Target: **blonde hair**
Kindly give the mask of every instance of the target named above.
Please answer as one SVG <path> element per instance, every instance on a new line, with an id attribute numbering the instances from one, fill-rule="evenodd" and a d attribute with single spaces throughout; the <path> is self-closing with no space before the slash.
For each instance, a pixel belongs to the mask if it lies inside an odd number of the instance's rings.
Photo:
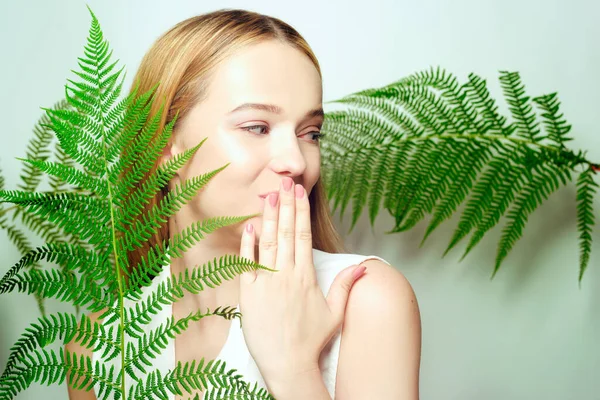
<path id="1" fill-rule="evenodd" d="M 177 115 L 174 131 L 192 106 L 206 99 L 208 82 L 211 73 L 219 63 L 244 46 L 267 40 L 278 40 L 292 46 L 308 56 L 321 76 L 321 72 L 318 61 L 307 43 L 294 28 L 279 19 L 250 11 L 238 9 L 222 9 L 192 17 L 178 23 L 156 40 L 144 57 L 134 78 L 130 94 L 138 84 L 138 94 L 144 93 L 156 85 L 154 98 L 162 101 L 154 101 L 149 113 L 152 117 L 164 107 L 165 111 L 159 121 L 157 134 Z M 309 196 L 313 242 L 313 248 L 330 253 L 339 253 L 346 252 L 342 239 L 334 227 L 326 193 L 319 177 Z M 167 220 L 142 246 L 127 252 L 128 265 L 132 268 L 145 258 L 149 249 L 168 240 L 170 236 Z M 168 184 L 143 208 L 144 214 L 161 202 L 168 192 Z M 142 183 L 159 166 L 158 159 L 152 170 L 144 176 Z"/>

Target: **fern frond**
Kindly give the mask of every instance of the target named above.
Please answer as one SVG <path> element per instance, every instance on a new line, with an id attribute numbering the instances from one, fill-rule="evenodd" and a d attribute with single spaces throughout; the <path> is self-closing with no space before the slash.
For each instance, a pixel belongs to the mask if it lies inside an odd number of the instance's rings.
<path id="1" fill-rule="evenodd" d="M 29 211 L 33 212 L 42 217 L 46 217 L 60 227 L 64 229 L 66 233 L 76 235 L 83 240 L 89 239 L 91 244 L 107 243 L 107 231 L 98 228 L 107 224 L 110 217 L 106 201 L 87 195 L 82 195 L 68 192 L 64 193 L 51 193 L 47 194 L 12 191 L 0 191 L 0 197 L 9 202 L 29 207 Z"/>
<path id="2" fill-rule="evenodd" d="M 34 137 L 29 141 L 26 152 L 26 158 L 44 161 L 50 157 L 49 146 L 51 144 L 53 136 L 51 130 L 46 127 L 49 121 L 47 115 L 43 115 L 36 124 L 33 129 Z M 22 183 L 18 183 L 17 186 L 20 190 L 31 192 L 37 189 L 41 181 L 41 171 L 35 168 L 30 164 L 26 164 L 23 171 L 20 176 Z M 62 109 L 68 107 L 68 104 L 64 99 L 54 104 L 54 109 Z"/>
<path id="3" fill-rule="evenodd" d="M 185 317 L 176 320 L 173 316 L 169 317 L 165 323 L 160 324 L 157 328 L 138 337 L 137 341 L 127 343 L 125 370 L 135 380 L 135 373 L 131 366 L 137 367 L 142 373 L 146 373 L 144 366 L 154 366 L 152 360 L 169 346 L 169 338 L 173 339 L 179 334 L 187 329 L 190 322 L 198 321 L 203 318 L 210 316 L 220 316 L 229 320 L 233 318 L 237 318 L 241 320 L 241 313 L 236 311 L 234 307 L 217 307 L 213 312 L 207 311 L 205 314 L 200 311 L 191 313 Z"/>
<path id="4" fill-rule="evenodd" d="M 171 304 L 183 297 L 185 292 L 196 294 L 205 289 L 205 285 L 211 288 L 221 285 L 222 280 L 233 280 L 236 275 L 258 269 L 273 271 L 260 264 L 236 255 L 224 255 L 218 259 L 209 260 L 205 265 L 189 268 L 175 276 L 167 277 L 164 281 L 157 285 L 155 290 L 149 294 L 147 298 L 140 302 L 136 303 L 135 307 L 125 309 L 124 329 L 131 337 L 138 338 L 140 333 L 146 332 L 142 325 L 149 323 L 153 316 L 161 310 L 163 305 Z"/>
<path id="5" fill-rule="evenodd" d="M 577 182 L 577 225 L 579 233 L 580 255 L 579 275 L 578 280 L 581 281 L 588 264 L 590 256 L 592 239 L 591 232 L 595 222 L 595 217 L 593 211 L 593 199 L 597 189 L 600 185 L 594 181 L 591 169 L 585 169 L 579 176 Z"/>
<path id="6" fill-rule="evenodd" d="M 480 119 L 475 122 L 478 132 L 486 132 L 489 134 L 495 134 L 510 137 L 516 128 L 516 124 L 507 124 L 507 118 L 498 113 L 498 107 L 494 99 L 490 95 L 486 85 L 486 80 L 470 72 L 468 78 L 468 82 L 465 88 L 466 96 L 480 116 Z"/>
<path id="7" fill-rule="evenodd" d="M 66 356 L 62 351 L 58 352 L 51 350 L 40 350 L 23 356 L 18 359 L 19 365 L 10 373 L 0 381 L 0 399 L 11 399 L 35 382 L 48 385 L 55 383 L 62 384 L 68 375 L 71 381 L 79 380 L 81 382 L 77 388 L 90 390 L 96 381 L 101 389 L 97 394 L 98 398 L 106 399 L 111 392 L 115 391 L 117 395 L 121 395 L 119 387 L 113 383 L 115 378 L 114 366 L 109 369 L 102 362 L 96 361 L 92 364 L 89 357 L 82 356 L 78 359 L 74 353 L 67 352 Z"/>
<path id="8" fill-rule="evenodd" d="M 403 79 L 399 83 L 400 86 L 430 87 L 440 91 L 440 99 L 435 99 L 431 104 L 441 103 L 439 104 L 447 103 L 449 107 L 444 114 L 453 127 L 445 132 L 456 132 L 457 134 L 483 132 L 481 125 L 476 122 L 477 116 L 473 106 L 469 101 L 465 101 L 467 84 L 460 86 L 456 77 L 444 70 L 438 66 L 425 71 L 419 71 Z M 439 110 L 434 112 L 439 115 Z"/>
<path id="9" fill-rule="evenodd" d="M 102 278 L 106 279 L 110 275 L 110 271 L 106 271 L 106 259 L 100 256 L 94 251 L 89 251 L 83 247 L 66 243 L 46 243 L 45 245 L 29 251 L 12 267 L 5 274 L 0 281 L 0 287 L 4 287 L 8 282 L 24 268 L 37 262 L 44 259 L 50 262 L 55 262 L 61 265 L 67 265 L 70 271 L 76 271 L 80 272 L 93 280 L 97 280 Z M 106 284 L 105 280 L 102 284 Z"/>
<path id="10" fill-rule="evenodd" d="M 416 147 L 416 143 L 411 141 L 403 141 L 392 147 L 393 151 L 393 156 L 391 164 L 394 166 L 390 175 L 391 182 L 389 183 L 385 194 L 384 207 L 389 210 L 396 209 L 396 205 L 398 204 L 398 194 L 406 183 L 405 177 L 407 172 L 407 165 Z"/>
<path id="11" fill-rule="evenodd" d="M 81 132 L 79 127 L 54 115 L 54 110 L 42 108 L 47 114 L 50 120 L 50 124 L 44 126 L 53 130 L 58 138 L 60 145 L 68 156 L 81 165 L 96 176 L 101 176 L 104 172 L 103 167 L 96 154 L 84 148 L 80 148 L 79 143 L 89 143 L 89 139 Z M 67 99 L 72 106 L 77 106 L 76 101 L 67 95 Z"/>
<path id="12" fill-rule="evenodd" d="M 406 183 L 402 186 L 397 194 L 397 200 L 393 206 L 395 210 L 394 215 L 396 219 L 396 226 L 401 224 L 409 210 L 408 207 L 412 201 L 413 195 L 417 189 L 421 180 L 434 165 L 430 163 L 440 154 L 436 150 L 436 146 L 434 141 L 430 139 L 426 139 L 417 144 L 414 152 L 410 154 L 407 166 L 404 174 L 407 178 Z M 396 231 L 396 228 L 392 231 Z"/>
<path id="13" fill-rule="evenodd" d="M 356 185 L 353 185 L 353 193 L 352 197 L 353 203 L 353 208 L 351 225 L 350 230 L 354 227 L 361 213 L 365 203 L 371 182 L 371 170 L 373 165 L 374 159 L 378 156 L 379 152 L 373 148 L 372 150 L 363 152 L 356 155 L 355 163 L 356 169 L 353 174 Z"/>
<path id="14" fill-rule="evenodd" d="M 25 211 L 20 214 L 22 223 L 32 232 L 37 234 L 45 242 L 60 242 L 64 240 L 64 233 L 60 231 L 57 226 L 49 222 L 45 219 L 34 213 Z M 18 207 L 22 210 L 26 207 Z"/>
<path id="15" fill-rule="evenodd" d="M 107 146 L 107 162 L 110 163 L 118 162 L 117 158 L 125 154 L 121 151 L 126 149 L 127 144 L 137 135 L 142 128 L 149 111 L 147 105 L 151 105 L 148 100 L 160 83 L 155 83 L 151 89 L 146 93 L 138 96 L 139 84 L 139 78 L 134 84 L 128 96 L 123 99 L 110 110 L 107 115 L 107 129 L 108 133 L 106 142 Z M 120 94 L 122 86 L 122 82 L 125 78 L 125 74 L 117 88 L 107 100 L 108 104 L 113 104 Z M 146 105 L 145 113 L 140 111 L 141 105 Z M 110 93 L 110 86 L 108 90 Z"/>
<path id="16" fill-rule="evenodd" d="M 420 248 L 434 229 L 451 216 L 466 197 L 471 189 L 476 178 L 479 173 L 484 166 L 486 161 L 491 157 L 491 149 L 492 145 L 476 145 L 471 151 L 463 157 L 468 160 L 469 164 L 464 169 L 454 168 L 451 179 L 453 184 L 443 193 L 440 201 L 427 228 L 423 238 L 420 244 Z M 476 201 L 475 204 L 480 204 Z"/>
<path id="17" fill-rule="evenodd" d="M 392 169 L 389 168 L 389 163 L 394 154 L 394 150 L 391 146 L 388 151 L 383 151 L 381 156 L 378 157 L 374 160 L 372 174 L 373 178 L 368 196 L 368 209 L 369 219 L 372 226 L 374 225 L 375 219 L 379 211 L 382 201 L 385 197 L 385 193 L 391 180 L 390 176 Z"/>
<path id="18" fill-rule="evenodd" d="M 501 239 L 498 248 L 493 277 L 499 268 L 502 262 L 517 240 L 521 237 L 524 226 L 528 219 L 528 215 L 536 209 L 548 196 L 559 188 L 560 184 L 557 177 L 559 175 L 564 175 L 565 180 L 570 179 L 569 170 L 554 169 L 548 166 L 541 166 L 535 169 L 536 173 L 519 194 L 514 202 L 513 207 L 508 213 L 508 217 L 509 221 L 503 230 Z"/>
<path id="19" fill-rule="evenodd" d="M 342 165 L 334 167 L 344 170 L 349 170 L 349 174 L 333 174 L 334 170 L 331 169 L 332 174 L 328 175 L 324 177 L 328 187 L 332 188 L 332 193 L 337 199 L 333 207 L 333 212 L 338 208 L 340 199 L 343 201 L 342 210 L 344 210 L 352 194 L 346 191 L 352 190 L 352 185 L 347 184 L 347 180 L 354 175 L 353 170 L 357 165 L 359 161 L 352 155 L 346 153 L 344 154 L 342 149 L 342 154 L 329 162 Z M 330 130 L 337 133 L 336 139 L 336 143 L 329 143 L 330 148 L 335 147 L 347 148 L 352 147 L 361 136 L 356 134 L 352 124 L 337 124 L 334 119 L 330 119 L 328 125 Z M 357 147 L 355 150 L 358 154 L 361 147 Z M 352 164 L 349 165 L 345 164 L 348 162 Z"/>
<path id="20" fill-rule="evenodd" d="M 119 331 L 112 328 L 106 329 L 104 325 L 93 321 L 88 317 L 82 314 L 79 325 L 74 315 L 65 313 L 56 313 L 46 317 L 38 318 L 38 323 L 33 323 L 11 348 L 11 353 L 8 358 L 7 364 L 0 380 L 7 378 L 18 365 L 18 360 L 24 357 L 39 347 L 42 348 L 60 338 L 65 344 L 74 338 L 85 348 L 93 348 L 98 352 L 103 351 L 103 358 L 112 352 L 109 359 L 114 357 L 119 351 Z"/>
<path id="21" fill-rule="evenodd" d="M 18 228 L 12 224 L 9 223 L 4 215 L 0 219 L 0 227 L 6 231 L 8 237 L 19 251 L 21 254 L 25 254 L 31 251 L 31 246 L 29 241 L 24 233 Z M 39 309 L 41 314 L 45 316 L 45 307 L 44 303 L 43 298 L 39 293 L 35 293 L 34 296 Z M 41 266 L 37 263 L 30 264 L 31 270 L 40 270 Z M 0 283 L 2 285 L 3 280 Z M 4 205 L 0 203 L 2 206 Z"/>
<path id="22" fill-rule="evenodd" d="M 275 398 L 269 394 L 267 390 L 258 386 L 258 382 L 255 382 L 252 389 L 248 387 L 244 390 L 244 394 L 239 394 L 237 388 L 233 387 L 229 388 L 217 387 L 212 388 L 205 392 L 203 399 L 206 400 L 235 399 L 245 399 L 268 400 L 274 400 Z"/>
<path id="23" fill-rule="evenodd" d="M 540 136 L 541 131 L 530 101 L 530 97 L 525 95 L 525 90 L 520 78 L 520 74 L 516 72 L 500 71 L 500 83 L 511 112 L 511 116 L 515 119 L 517 136 L 523 139 L 537 142 L 544 138 Z"/>
<path id="24" fill-rule="evenodd" d="M 255 214 L 251 215 L 238 217 L 214 217 L 194 222 L 180 232 L 174 233 L 169 240 L 154 246 L 150 248 L 147 254 L 133 270 L 128 283 L 125 289 L 125 294 L 129 299 L 140 300 L 141 288 L 150 285 L 149 275 L 157 275 L 162 271 L 162 267 L 168 263 L 170 258 L 181 257 L 186 250 L 190 248 L 198 241 L 203 239 L 205 234 L 209 234 L 222 227 L 237 224 L 260 214 Z M 266 269 L 275 272 L 276 270 Z"/>
<path id="25" fill-rule="evenodd" d="M 497 188 L 493 190 L 493 196 L 490 203 L 484 201 L 483 205 L 486 209 L 476 230 L 472 236 L 460 260 L 464 259 L 466 256 L 483 237 L 485 233 L 495 226 L 513 201 L 516 196 L 529 179 L 525 177 L 531 173 L 523 166 L 519 164 L 509 165 L 506 171 L 506 175 L 502 176 L 502 180 L 498 184 Z"/>
<path id="26" fill-rule="evenodd" d="M 60 163 L 36 160 L 29 160 L 16 157 L 18 159 L 31 165 L 43 171 L 52 176 L 55 176 L 67 182 L 97 194 L 104 199 L 108 194 L 108 189 L 105 181 L 103 180 L 89 175 L 72 166 L 66 165 Z"/>
<path id="27" fill-rule="evenodd" d="M 124 121 L 124 126 L 120 132 L 114 136 L 107 150 L 107 160 L 116 160 L 109 169 L 109 177 L 119 176 L 121 172 L 129 169 L 138 159 L 144 150 L 149 144 L 156 130 L 151 129 L 152 123 L 148 124 L 146 123 L 152 104 L 150 99 L 157 87 L 158 83 L 153 86 L 148 92 L 138 95 L 139 82 L 137 82 L 126 102 L 126 108 L 125 115 L 122 117 Z"/>
<path id="28" fill-rule="evenodd" d="M 162 224 L 166 222 L 169 216 L 173 215 L 177 211 L 187 202 L 197 194 L 198 190 L 204 186 L 214 176 L 219 172 L 226 168 L 227 165 L 205 174 L 188 179 L 181 184 L 177 186 L 164 197 L 158 205 L 153 207 L 149 212 L 142 215 L 141 220 L 137 220 L 125 234 L 122 239 L 122 245 L 124 249 L 131 250 L 145 242 L 155 232 L 155 228 L 160 228 Z"/>
<path id="29" fill-rule="evenodd" d="M 125 199 L 122 205 L 117 212 L 115 224 L 116 229 L 126 233 L 127 228 L 132 224 L 136 216 L 142 212 L 144 206 L 148 204 L 161 187 L 165 186 L 180 168 L 190 159 L 206 140 L 206 137 L 201 143 L 173 157 L 155 171 L 144 183 L 138 190 L 127 199 Z M 212 178 L 213 174 L 204 178 L 208 179 Z"/>
<path id="30" fill-rule="evenodd" d="M 436 151 L 432 152 L 428 158 L 427 165 L 432 166 L 427 171 L 423 171 L 420 175 L 417 186 L 411 195 L 411 201 L 406 205 L 406 209 L 411 210 L 403 224 L 398 229 L 402 231 L 410 229 L 419 222 L 420 222 L 426 213 L 431 213 L 435 204 L 438 200 L 447 190 L 452 178 L 456 176 L 461 168 L 466 164 L 467 158 L 467 153 L 473 153 L 473 146 L 466 142 L 451 139 L 438 142 Z"/>
<path id="31" fill-rule="evenodd" d="M 93 312 L 98 311 L 112 303 L 112 298 L 104 293 L 104 290 L 96 283 L 85 275 L 79 278 L 76 274 L 55 269 L 45 270 L 36 270 L 34 269 L 12 277 L 3 282 L 0 286 L 0 294 L 10 292 L 15 290 L 28 294 L 37 293 L 44 298 L 54 298 L 63 302 L 67 301 L 76 306 L 87 306 Z"/>
<path id="32" fill-rule="evenodd" d="M 169 396 L 167 390 L 172 393 L 181 396 L 185 393 L 190 393 L 194 390 L 204 390 L 209 388 L 209 382 L 216 387 L 220 388 L 229 386 L 238 390 L 241 395 L 242 392 L 246 393 L 247 385 L 242 379 L 241 375 L 235 373 L 235 369 L 225 372 L 226 364 L 220 360 L 210 360 L 204 367 L 204 357 L 196 364 L 196 359 L 189 363 L 184 363 L 178 362 L 176 367 L 163 377 L 159 370 L 149 372 L 145 382 L 140 382 L 129 392 L 128 397 L 129 400 L 152 397 L 167 400 Z"/>
<path id="33" fill-rule="evenodd" d="M 115 199 L 122 199 L 136 184 L 140 183 L 143 177 L 153 169 L 156 160 L 162 153 L 162 151 L 167 144 L 172 132 L 173 127 L 176 122 L 176 118 L 170 121 L 159 135 L 154 140 L 150 140 L 156 131 L 159 123 L 164 104 L 163 104 L 156 115 L 152 119 L 149 124 L 144 127 L 144 131 L 140 134 L 140 139 L 135 142 L 136 150 L 130 153 L 126 153 L 123 162 L 116 163 L 114 168 L 110 168 L 111 179 L 115 184 Z M 118 182 L 120 176 L 124 171 L 122 166 L 133 163 L 131 170 L 127 170 L 127 174 Z M 139 146 L 145 146 L 140 148 Z"/>
<path id="34" fill-rule="evenodd" d="M 571 130 L 572 126 L 567 123 L 562 114 L 558 114 L 560 103 L 557 97 L 557 93 L 551 93 L 546 95 L 536 97 L 532 99 L 536 103 L 543 113 L 541 115 L 545 129 L 548 134 L 547 137 L 558 146 L 565 148 L 564 143 L 574 139 L 566 136 Z"/>
<path id="35" fill-rule="evenodd" d="M 44 194 L 1 190 L 0 199 L 19 205 L 29 224 L 53 240 L 53 245 L 30 251 L 0 280 L 0 292 L 39 290 L 44 296 L 52 296 L 95 311 L 103 310 L 102 326 L 119 320 L 111 350 L 103 354 L 103 363 L 120 354 L 121 364 L 126 368 L 147 363 L 161 348 L 164 338 L 177 334 L 187 327 L 189 322 L 201 318 L 203 314 L 194 314 L 152 332 L 150 337 L 139 337 L 142 347 L 126 342 L 125 315 L 133 319 L 126 328 L 131 328 L 155 311 L 158 303 L 174 296 L 166 292 L 145 302 L 134 304 L 138 308 L 125 309 L 126 297 L 141 301 L 141 289 L 147 282 L 148 273 L 160 271 L 165 256 L 176 257 L 207 234 L 221 227 L 240 223 L 257 215 L 209 219 L 193 224 L 163 243 L 166 248 L 155 247 L 133 273 L 128 274 L 126 251 L 148 239 L 147 233 L 183 206 L 213 177 L 228 165 L 184 182 L 149 211 L 143 211 L 150 197 L 165 185 L 177 170 L 191 158 L 202 143 L 152 171 L 167 142 L 176 121 L 172 118 L 158 135 L 155 131 L 163 117 L 162 110 L 148 122 L 147 116 L 153 100 L 148 93 L 137 96 L 136 92 L 114 106 L 123 85 L 115 63 L 108 61 L 111 53 L 91 9 L 92 23 L 84 57 L 79 58 L 80 71 L 71 71 L 84 81 L 68 80 L 64 95 L 70 109 L 46 110 L 47 120 L 42 126 L 54 130 L 58 139 L 57 162 L 30 158 L 22 161 L 55 178 L 53 188 L 72 184 L 75 190 L 89 193 L 60 193 Z M 66 362 L 52 352 L 35 349 L 34 340 L 41 346 L 65 334 L 65 341 L 72 339 L 70 332 L 88 328 L 76 326 L 73 315 L 45 321 L 56 327 L 37 326 L 17 344 L 1 384 L 15 394 L 36 380 L 54 382 L 61 376 L 79 377 L 77 387 L 91 390 L 95 383 L 100 385 L 98 396 L 104 398 L 110 393 L 126 398 L 125 373 L 114 375 L 114 367 L 108 370 L 88 357 L 67 356 Z M 221 259 L 220 269 L 191 277 L 187 275 L 174 278 L 169 290 L 176 296 L 185 290 L 197 291 L 220 282 L 220 278 L 261 266 L 235 256 L 226 266 Z M 24 268 L 42 260 L 59 261 L 63 270 L 53 268 L 39 272 L 27 272 Z M 206 371 L 183 371 L 172 382 L 186 385 L 201 373 L 213 379 L 208 367 Z M 98 259 L 89 261 L 86 256 L 73 260 L 75 250 L 82 252 L 85 243 L 93 245 L 90 252 L 98 254 Z M 83 333 L 84 341 L 104 334 L 88 330 Z M 228 317 L 240 314 L 217 311 L 213 314 Z M 43 223 L 43 217 L 55 225 Z M 94 351 L 105 349 L 97 346 Z"/>
<path id="36" fill-rule="evenodd" d="M 418 72 L 383 87 L 364 90 L 327 103 L 339 103 L 348 106 L 348 110 L 332 112 L 323 127 L 328 137 L 321 148 L 328 201 L 334 201 L 333 212 L 340 204 L 342 216 L 349 199 L 354 199 L 352 230 L 368 196 L 370 223 L 374 224 L 383 190 L 384 204 L 396 220 L 395 227 L 385 233 L 401 232 L 412 228 L 428 214 L 434 214 L 420 245 L 444 221 L 451 216 L 472 192 L 445 254 L 468 234 L 475 230 L 461 260 L 501 218 L 523 188 L 530 184 L 533 170 L 545 166 L 557 175 L 551 179 L 566 184 L 577 165 L 595 165 L 586 160 L 583 153 L 569 150 L 565 146 L 570 128 L 559 111 L 559 103 L 555 93 L 531 98 L 527 96 L 518 72 L 500 71 L 500 82 L 513 122 L 501 115 L 486 86 L 485 80 L 471 73 L 464 85 L 440 67 L 427 70 Z M 520 235 L 511 234 L 500 246 L 500 260 Z M 541 112 L 539 118 L 534 109 L 534 103 Z M 519 213 L 517 218 L 525 218 L 527 213 Z M 540 120 L 543 124 L 546 137 L 541 131 Z M 390 170 L 383 171 L 382 165 L 388 165 Z"/>
<path id="37" fill-rule="evenodd" d="M 487 168 L 473 189 L 471 196 L 460 219 L 458 226 L 453 235 L 447 248 L 444 253 L 444 256 L 460 241 L 471 232 L 473 228 L 479 226 L 481 220 L 490 206 L 492 200 L 495 187 L 498 187 L 502 179 L 505 175 L 510 165 L 510 158 L 508 155 L 503 157 L 498 157 L 490 161 Z"/>

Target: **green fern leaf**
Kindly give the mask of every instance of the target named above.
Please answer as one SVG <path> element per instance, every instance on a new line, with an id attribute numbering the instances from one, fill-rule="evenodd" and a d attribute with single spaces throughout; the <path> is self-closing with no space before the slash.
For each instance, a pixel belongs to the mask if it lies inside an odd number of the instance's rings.
<path id="1" fill-rule="evenodd" d="M 196 146 L 181 153 L 171 159 L 155 171 L 133 195 L 123 200 L 123 205 L 116 215 L 116 229 L 124 232 L 128 226 L 132 223 L 136 215 L 140 214 L 143 208 L 160 188 L 166 185 L 175 174 L 193 155 L 206 139 Z"/>
<path id="2" fill-rule="evenodd" d="M 108 370 L 103 363 L 97 361 L 91 365 L 88 357 L 77 358 L 73 353 L 72 357 L 67 351 L 67 357 L 62 351 L 58 353 L 52 349 L 33 352 L 19 357 L 19 366 L 0 380 L 0 399 L 10 399 L 26 389 L 34 382 L 49 385 L 53 383 L 62 384 L 69 373 L 71 380 L 83 379 L 80 388 L 92 388 L 93 380 L 99 384 L 101 389 L 97 396 L 102 399 L 106 399 L 111 392 L 120 390 L 113 383 L 114 367 Z M 92 365 L 94 372 L 88 371 Z"/>
<path id="3" fill-rule="evenodd" d="M 118 332 L 114 332 L 114 329 L 106 330 L 103 325 L 92 321 L 85 315 L 82 316 L 79 325 L 74 315 L 63 313 L 58 313 L 43 317 L 38 319 L 38 323 L 33 323 L 15 344 L 12 348 L 4 372 L 0 377 L 0 381 L 9 377 L 13 370 L 18 370 L 19 366 L 19 360 L 27 354 L 39 347 L 44 347 L 58 339 L 62 340 L 66 343 L 76 336 L 82 346 L 89 348 L 94 348 L 96 352 L 103 350 L 105 355 L 112 351 L 114 353 L 119 351 L 118 347 L 119 343 Z"/>
<path id="4" fill-rule="evenodd" d="M 521 189 L 524 184 L 524 180 L 528 180 L 525 176 L 529 173 L 523 166 L 518 164 L 514 166 L 509 165 L 505 175 L 502 176 L 502 180 L 498 185 L 497 189 L 493 190 L 493 197 L 490 203 L 485 203 L 487 206 L 484 214 L 462 256 L 460 260 L 464 259 L 466 256 L 483 237 L 485 233 L 495 226 L 513 201 L 516 195 Z"/>
<path id="5" fill-rule="evenodd" d="M 419 247 L 421 247 L 432 232 L 436 228 L 443 222 L 450 217 L 466 197 L 471 189 L 476 178 L 480 170 L 484 167 L 485 163 L 491 156 L 490 145 L 477 146 L 463 157 L 469 160 L 469 164 L 463 171 L 459 168 L 455 168 L 451 178 L 453 183 L 449 189 L 443 194 L 439 204 L 436 208 L 433 217 L 428 226 Z"/>
<path id="6" fill-rule="evenodd" d="M 23 159 L 16 157 L 20 160 L 30 164 L 43 171 L 51 175 L 55 176 L 72 184 L 88 190 L 97 194 L 102 197 L 107 197 L 107 187 L 105 182 L 95 177 L 90 176 L 86 174 L 74 167 L 58 163 L 44 161 Z"/>
<path id="7" fill-rule="evenodd" d="M 535 121 L 535 114 L 529 97 L 525 96 L 525 91 L 518 72 L 500 71 L 500 83 L 507 100 L 512 116 L 516 121 L 517 131 L 517 136 L 526 140 L 537 142 L 541 140 L 540 134 L 539 123 Z"/>
<path id="8" fill-rule="evenodd" d="M 560 103 L 557 97 L 557 93 L 553 93 L 533 98 L 533 100 L 543 112 L 541 115 L 545 129 L 548 134 L 547 137 L 558 146 L 564 147 L 564 143 L 573 139 L 566 135 L 571 131 L 572 126 L 567 123 L 562 114 L 558 114 L 559 107 Z"/>
<path id="9" fill-rule="evenodd" d="M 185 291 L 196 294 L 205 289 L 205 285 L 211 288 L 218 286 L 222 283 L 221 279 L 232 280 L 238 274 L 258 269 L 274 271 L 260 264 L 236 255 L 226 255 L 202 265 L 198 266 L 172 277 L 168 277 L 158 285 L 155 291 L 149 294 L 145 300 L 136 303 L 135 307 L 125 309 L 124 329 L 132 338 L 138 338 L 140 333 L 146 332 L 141 324 L 146 324 L 161 310 L 163 305 L 171 304 L 184 296 Z M 140 299 L 141 295 L 137 292 L 131 295 L 136 300 Z"/>
<path id="10" fill-rule="evenodd" d="M 568 170 L 558 170 L 547 167 L 540 167 L 535 169 L 537 172 L 526 186 L 522 189 L 514 203 L 513 207 L 508 213 L 508 217 L 509 221 L 503 230 L 501 239 L 499 244 L 494 272 L 492 278 L 495 275 L 502 262 L 516 241 L 521 237 L 524 226 L 528 219 L 528 215 L 538 207 L 548 196 L 559 188 L 559 182 L 556 175 L 567 175 L 566 179 L 570 178 Z"/>
<path id="11" fill-rule="evenodd" d="M 50 153 L 48 148 L 52 141 L 53 136 L 51 131 L 43 126 L 49 122 L 48 116 L 43 115 L 36 124 L 33 131 L 35 136 L 29 141 L 26 152 L 26 158 L 44 161 L 50 157 Z M 32 192 L 37 189 L 41 181 L 42 172 L 35 168 L 30 164 L 26 164 L 24 170 L 20 176 L 23 183 L 17 184 L 20 190 Z M 63 100 L 54 105 L 53 109 L 61 109 L 67 107 L 68 103 Z"/>
<path id="12" fill-rule="evenodd" d="M 233 311 L 229 306 L 222 309 L 218 306 L 213 312 L 207 311 L 205 314 L 200 311 L 191 314 L 177 320 L 172 315 L 167 321 L 152 331 L 144 333 L 137 338 L 137 342 L 130 342 L 127 344 L 125 369 L 129 372 L 132 379 L 136 378 L 130 365 L 134 365 L 145 374 L 144 365 L 149 366 L 153 366 L 152 359 L 168 347 L 168 338 L 173 339 L 187 328 L 190 322 L 196 321 L 209 316 L 217 315 L 227 319 L 237 318 L 241 320 L 241 313 Z"/>
<path id="13" fill-rule="evenodd" d="M 175 368 L 163 377 L 159 371 L 153 371 L 148 374 L 145 382 L 140 382 L 129 393 L 128 399 L 148 398 L 153 395 L 160 399 L 168 399 L 168 391 L 181 396 L 183 392 L 179 385 L 188 393 L 194 390 L 204 390 L 209 388 L 209 382 L 217 387 L 232 387 L 238 389 L 239 393 L 245 393 L 247 385 L 241 380 L 241 375 L 235 374 L 236 369 L 225 372 L 225 363 L 220 360 L 210 360 L 204 368 L 204 358 L 202 358 L 197 365 L 195 360 L 190 363 L 183 363 L 179 362 Z"/>
<path id="14" fill-rule="evenodd" d="M 593 197 L 596 192 L 596 188 L 600 187 L 593 179 L 592 173 L 592 169 L 585 169 L 579 176 L 577 182 L 577 225 L 579 233 L 580 255 L 579 281 L 580 283 L 588 264 L 590 256 L 592 239 L 591 232 L 595 222 L 593 210 Z"/>

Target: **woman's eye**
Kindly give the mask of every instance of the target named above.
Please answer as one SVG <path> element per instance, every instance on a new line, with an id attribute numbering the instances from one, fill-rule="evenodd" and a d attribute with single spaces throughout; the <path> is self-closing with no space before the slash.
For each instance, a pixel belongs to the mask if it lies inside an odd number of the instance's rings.
<path id="1" fill-rule="evenodd" d="M 262 128 L 266 128 L 266 126 L 264 125 L 256 125 L 252 126 L 244 127 L 242 129 L 249 131 L 253 130 L 251 129 Z"/>
<path id="2" fill-rule="evenodd" d="M 310 135 L 314 137 L 313 138 L 312 140 L 316 143 L 319 143 L 321 138 L 326 135 L 323 133 L 321 133 L 317 131 L 313 131 L 306 134 L 306 135 Z"/>
<path id="3" fill-rule="evenodd" d="M 306 135 L 312 135 L 313 137 L 312 141 L 316 142 L 319 142 L 320 138 L 321 138 L 326 135 L 325 134 L 318 131 L 315 131 L 304 134 L 303 136 Z M 261 128 L 265 129 L 268 127 L 264 125 L 253 125 L 255 126 L 242 127 L 242 129 L 250 132 L 254 129 L 261 129 Z M 262 135 L 265 133 L 255 133 L 258 135 Z"/>

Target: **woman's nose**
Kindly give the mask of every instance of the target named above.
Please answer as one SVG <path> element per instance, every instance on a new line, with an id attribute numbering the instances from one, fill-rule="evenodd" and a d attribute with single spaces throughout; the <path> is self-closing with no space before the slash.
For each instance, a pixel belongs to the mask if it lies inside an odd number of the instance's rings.
<path id="1" fill-rule="evenodd" d="M 303 174 L 307 164 L 306 158 L 299 144 L 300 139 L 297 138 L 293 140 L 288 140 L 280 142 L 275 145 L 273 161 L 273 168 L 278 172 L 287 172 L 293 176 Z"/>

